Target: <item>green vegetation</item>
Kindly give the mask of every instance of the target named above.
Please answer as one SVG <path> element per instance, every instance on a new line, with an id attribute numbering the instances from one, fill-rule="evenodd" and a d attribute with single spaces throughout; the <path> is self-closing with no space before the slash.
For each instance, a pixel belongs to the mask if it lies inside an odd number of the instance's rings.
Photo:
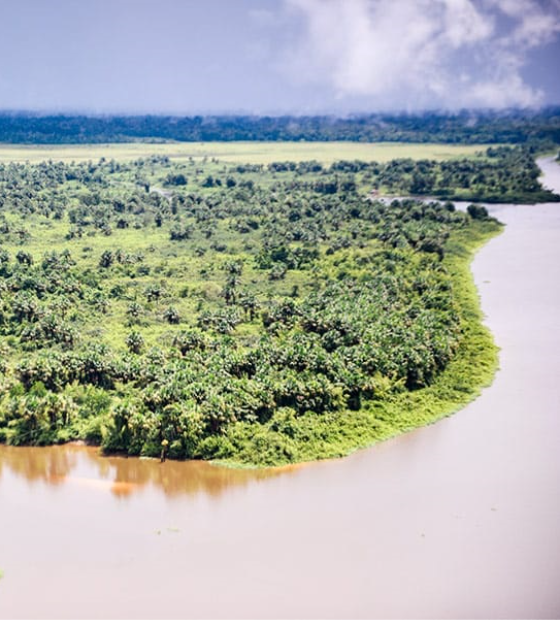
<path id="1" fill-rule="evenodd" d="M 167 157 L 155 156 L 130 162 L 107 160 L 77 164 L 0 165 L 0 442 L 39 445 L 82 439 L 102 446 L 105 451 L 170 458 L 199 458 L 265 465 L 336 456 L 450 414 L 491 381 L 497 355 L 488 332 L 481 326 L 476 293 L 467 268 L 474 248 L 501 229 L 481 206 L 458 213 L 452 203 L 377 200 L 369 191 L 390 174 L 409 183 L 410 168 L 395 172 L 393 165 L 340 160 L 327 167 L 318 161 L 229 164 L 212 159 L 172 163 Z M 513 193 L 533 173 L 522 151 L 506 149 L 481 160 L 489 180 L 495 168 L 510 168 L 504 180 Z M 537 183 L 530 186 L 536 195 L 542 190 Z M 440 168 L 428 161 L 430 173 Z M 453 173 L 447 183 L 458 185 Z"/>
<path id="2" fill-rule="evenodd" d="M 332 116 L 293 116 L 271 117 L 243 116 L 172 117 L 166 116 L 52 116 L 0 113 L 0 141 L 16 144 L 72 144 L 144 141 L 159 142 L 173 140 L 189 142 L 273 141 L 304 142 L 331 141 L 472 144 L 532 144 L 544 149 L 560 142 L 560 107 L 549 107 L 533 111 L 526 110 L 488 111 L 465 110 L 458 113 L 358 114 L 340 118 Z"/>
<path id="3" fill-rule="evenodd" d="M 397 391 L 369 401 L 358 411 L 337 411 L 321 417 L 308 415 L 289 426 L 280 426 L 274 421 L 267 424 L 256 434 L 248 425 L 238 424 L 229 431 L 227 438 L 231 445 L 236 462 L 270 464 L 340 457 L 403 433 L 435 422 L 452 414 L 476 397 L 482 388 L 491 384 L 498 362 L 497 349 L 488 330 L 482 326 L 477 294 L 466 259 L 496 231 L 492 223 L 486 231 L 464 236 L 461 244 L 462 250 L 453 259 L 450 266 L 459 304 L 463 306 L 462 339 L 455 356 L 431 384 L 421 389 Z"/>
<path id="4" fill-rule="evenodd" d="M 267 164 L 280 161 L 290 161 L 301 162 L 315 160 L 325 165 L 329 165 L 338 160 L 354 160 L 386 162 L 396 159 L 426 159 L 438 161 L 473 157 L 485 150 L 486 146 L 482 144 L 409 144 L 392 142 L 302 142 L 295 144 L 291 142 L 215 142 L 176 142 L 164 143 L 136 142 L 89 145 L 22 145 L 0 144 L 0 162 L 36 163 L 49 161 L 78 162 L 96 161 L 103 157 L 120 162 L 155 156 L 166 157 L 175 162 L 187 162 L 191 159 L 216 158 L 223 162 L 243 164 Z"/>

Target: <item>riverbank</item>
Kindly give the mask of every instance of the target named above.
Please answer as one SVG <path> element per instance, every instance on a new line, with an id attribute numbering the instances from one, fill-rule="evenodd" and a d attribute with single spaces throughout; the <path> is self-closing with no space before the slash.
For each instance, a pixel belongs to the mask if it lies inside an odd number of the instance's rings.
<path id="1" fill-rule="evenodd" d="M 482 388 L 490 384 L 497 365 L 497 350 L 487 329 L 482 326 L 478 297 L 470 271 L 470 263 L 476 250 L 501 230 L 494 219 L 471 221 L 465 219 L 463 228 L 453 231 L 445 246 L 445 257 L 442 262 L 430 260 L 433 268 L 446 273 L 445 289 L 450 291 L 453 308 L 453 328 L 458 334 L 458 347 L 442 369 L 436 371 L 425 387 L 405 387 L 404 377 L 397 382 L 394 377 L 377 374 L 370 379 L 374 385 L 373 398 L 362 397 L 361 407 L 353 409 L 338 407 L 318 413 L 314 411 L 298 412 L 293 407 L 280 409 L 266 421 L 236 422 L 225 427 L 222 433 L 208 438 L 192 456 L 232 467 L 268 467 L 341 457 L 413 429 L 433 423 L 455 412 L 476 397 Z M 113 408 L 117 411 L 114 421 L 108 414 L 87 417 L 75 411 L 79 401 L 68 400 L 75 394 L 76 386 L 65 393 L 69 398 L 60 402 L 74 404 L 68 419 L 56 422 L 59 434 L 54 433 L 52 415 L 46 415 L 56 404 L 57 393 L 45 401 L 51 409 L 44 408 L 41 400 L 46 398 L 45 385 L 36 383 L 32 388 L 32 395 L 23 401 L 32 414 L 30 418 L 14 408 L 20 402 L 13 388 L 6 392 L 3 402 L 0 435 L 7 443 L 15 445 L 34 443 L 38 445 L 61 443 L 66 439 L 84 439 L 93 444 L 99 436 L 104 452 L 156 457 L 164 455 L 157 425 L 153 438 L 144 439 L 142 420 L 152 418 L 146 413 L 127 422 L 123 404 Z M 428 282 L 429 272 L 422 272 L 420 284 Z M 423 343 L 417 342 L 413 346 L 422 352 Z M 108 392 L 105 401 L 115 397 L 115 392 Z M 35 442 L 25 440 L 34 432 Z M 411 328 L 416 329 L 414 321 L 409 319 Z M 434 288 L 432 294 L 438 295 L 438 289 Z M 410 287 L 417 285 L 410 279 Z"/>
<path id="2" fill-rule="evenodd" d="M 478 292 L 474 283 L 470 267 L 477 250 L 502 231 L 489 221 L 487 229 L 474 233 L 463 232 L 462 238 L 457 237 L 447 263 L 461 316 L 461 343 L 453 359 L 428 387 L 395 394 L 383 400 L 369 401 L 358 411 L 334 412 L 324 416 L 306 415 L 291 423 L 290 434 L 274 420 L 255 433 L 253 425 L 237 424 L 225 436 L 235 456 L 213 462 L 232 467 L 247 467 L 278 466 L 296 462 L 303 462 L 341 457 L 417 428 L 431 424 L 456 412 L 478 396 L 483 388 L 491 384 L 498 365 L 498 350 L 488 329 L 483 325 Z"/>
<path id="3" fill-rule="evenodd" d="M 110 453 L 159 458 L 221 460 L 264 466 L 335 457 L 440 417 L 472 397 L 480 387 L 465 367 L 452 397 L 453 385 L 442 385 L 442 403 L 433 401 L 433 387 L 454 358 L 461 359 L 475 311 L 461 298 L 471 248 L 500 228 L 483 210 L 460 213 L 451 205 L 404 202 L 388 205 L 363 198 L 377 165 L 348 162 L 351 172 L 327 171 L 315 163 L 227 169 L 213 161 L 179 167 L 158 158 L 130 165 L 103 160 L 94 167 L 58 163 L 1 168 L 6 192 L 14 182 L 26 187 L 4 209 L 0 273 L 3 281 L 0 441 L 13 445 L 47 445 L 82 439 Z M 172 192 L 171 201 L 160 192 Z"/>

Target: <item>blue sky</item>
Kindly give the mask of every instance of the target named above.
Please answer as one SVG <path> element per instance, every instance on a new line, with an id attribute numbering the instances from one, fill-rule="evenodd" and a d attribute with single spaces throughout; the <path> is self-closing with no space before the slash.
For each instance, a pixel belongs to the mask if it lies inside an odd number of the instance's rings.
<path id="1" fill-rule="evenodd" d="M 0 109 L 108 113 L 304 113 L 526 106 L 560 103 L 560 0 L 0 0 Z"/>

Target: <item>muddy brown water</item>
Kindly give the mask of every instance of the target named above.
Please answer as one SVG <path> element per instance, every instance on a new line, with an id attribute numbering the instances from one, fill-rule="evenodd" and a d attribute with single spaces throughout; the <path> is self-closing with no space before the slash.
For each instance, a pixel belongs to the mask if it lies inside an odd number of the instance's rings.
<path id="1" fill-rule="evenodd" d="M 479 399 L 453 417 L 343 459 L 273 471 L 234 471 L 200 463 L 180 463 L 99 457 L 95 450 L 76 446 L 23 449 L 0 447 L 0 569 L 0 618 L 327 618 L 410 617 L 419 618 L 560 617 L 560 203 L 535 206 L 498 206 L 491 209 L 508 225 L 505 233 L 480 250 L 472 266 L 488 322 L 501 348 L 501 366 L 494 383 Z M 560 191 L 560 166 L 544 160 L 545 182 Z"/>

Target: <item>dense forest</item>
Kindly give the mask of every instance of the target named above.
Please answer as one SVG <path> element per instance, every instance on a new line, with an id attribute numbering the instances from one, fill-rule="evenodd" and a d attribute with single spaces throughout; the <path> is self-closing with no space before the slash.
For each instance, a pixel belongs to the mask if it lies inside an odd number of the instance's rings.
<path id="1" fill-rule="evenodd" d="M 170 458 L 204 458 L 270 464 L 333 456 L 444 415 L 471 398 L 490 377 L 495 359 L 490 337 L 481 326 L 468 266 L 471 249 L 501 228 L 480 205 L 459 212 L 451 202 L 380 199 L 372 191 L 376 185 L 411 192 L 416 167 L 437 178 L 446 173 L 446 186 L 462 188 L 464 175 L 479 187 L 484 173 L 490 194 L 497 182 L 499 191 L 542 192 L 522 149 L 497 149 L 478 159 L 444 163 L 418 162 L 411 169 L 407 161 L 385 164 L 340 161 L 328 166 L 315 162 L 233 165 L 210 159 L 173 163 L 163 156 L 125 162 L 0 164 L 0 442 L 37 445 L 80 439 L 102 446 L 105 451 Z"/>
<path id="2" fill-rule="evenodd" d="M 530 144 L 539 149 L 549 149 L 560 143 L 560 107 L 551 107 L 536 111 L 512 110 L 507 112 L 485 111 L 465 111 L 458 113 L 374 114 L 353 115 L 342 118 L 331 116 L 196 116 L 192 117 L 152 116 L 83 116 L 0 113 L 0 142 L 36 144 L 125 142 L 135 140 L 226 141 L 322 141 L 343 140 L 373 142 L 383 141 L 460 143 L 465 144 Z"/>

